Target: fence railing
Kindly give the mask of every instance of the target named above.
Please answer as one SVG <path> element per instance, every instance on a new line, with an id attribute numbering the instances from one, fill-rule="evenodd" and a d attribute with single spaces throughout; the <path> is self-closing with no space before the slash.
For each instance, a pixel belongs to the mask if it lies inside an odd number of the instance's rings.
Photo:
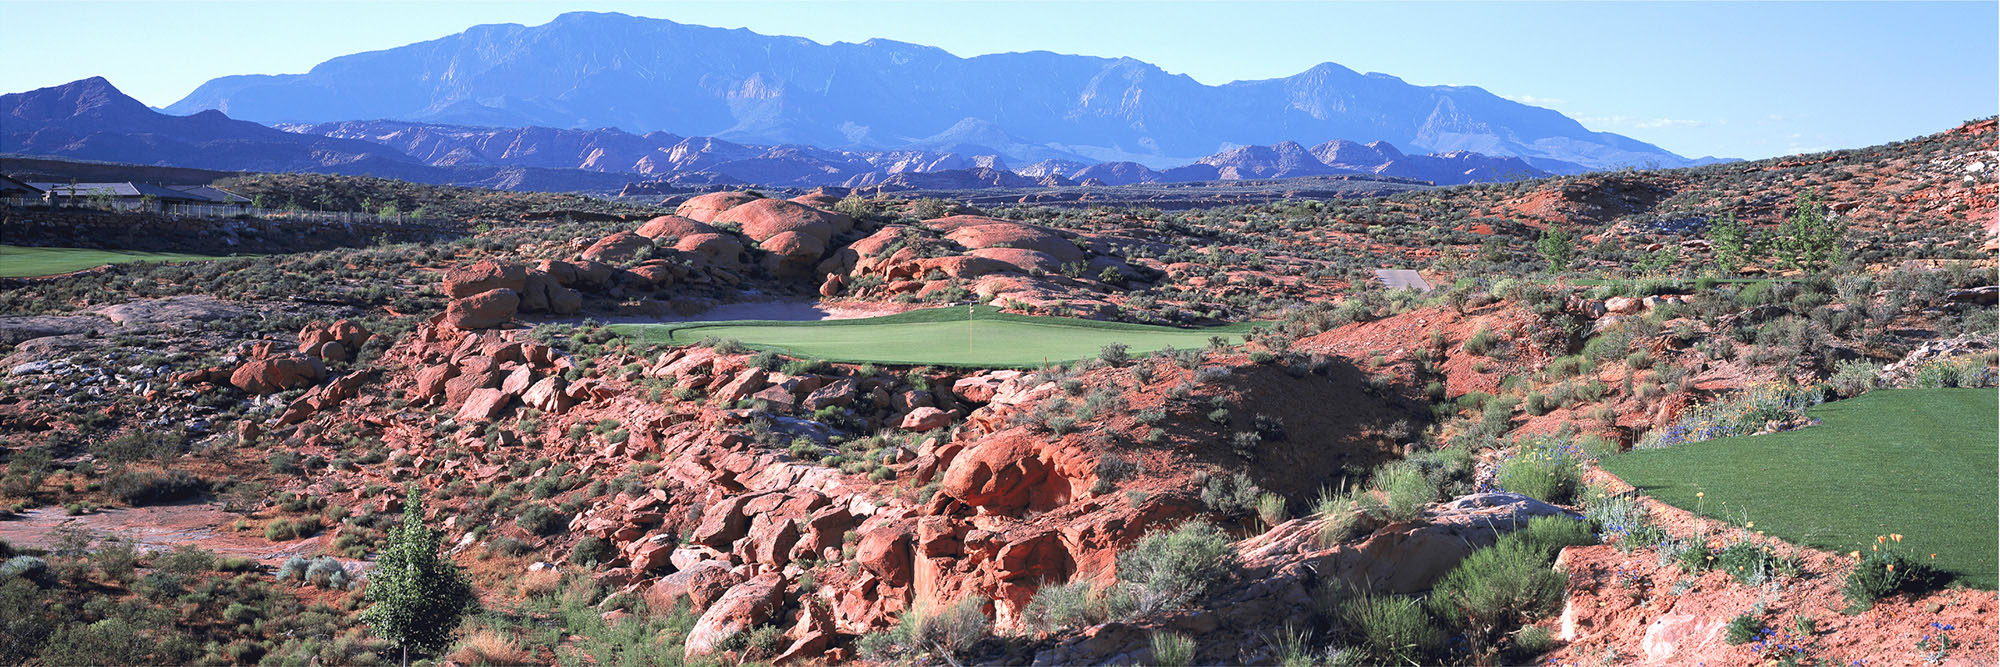
<path id="1" fill-rule="evenodd" d="M 382 224 L 402 224 L 427 222 L 427 218 L 405 213 L 386 214 L 361 211 L 327 211 L 293 208 L 268 208 L 234 204 L 191 204 L 133 201 L 129 200 L 91 201 L 78 199 L 61 201 L 55 209 L 135 212 L 140 211 L 150 212 L 174 218 L 191 218 L 212 219 L 244 216 L 268 220 L 311 222 Z M 46 203 L 39 197 L 12 196 L 0 198 L 0 204 L 16 207 L 42 206 Z"/>

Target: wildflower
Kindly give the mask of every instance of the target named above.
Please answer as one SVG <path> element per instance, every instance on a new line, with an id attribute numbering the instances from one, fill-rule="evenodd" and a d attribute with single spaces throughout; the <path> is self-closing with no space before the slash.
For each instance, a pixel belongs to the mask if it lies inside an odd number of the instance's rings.
<path id="1" fill-rule="evenodd" d="M 1860 561 L 1860 556 L 1858 550 L 1850 551 L 1850 557 Z M 1933 553 L 1933 557 L 1935 556 Z"/>
<path id="2" fill-rule="evenodd" d="M 1705 497 L 1705 492 L 1697 492 L 1697 497 L 1700 498 Z"/>
<path id="3" fill-rule="evenodd" d="M 1748 528 L 1754 528 L 1755 523 L 1752 521 L 1750 522 L 1746 522 L 1745 527 Z"/>
<path id="4" fill-rule="evenodd" d="M 1878 536 L 1877 540 L 1879 545 L 1886 541 L 1886 537 L 1884 536 Z"/>
<path id="5" fill-rule="evenodd" d="M 1885 565 L 1888 572 L 1893 572 L 1894 568 L 1894 564 L 1893 563 Z"/>
<path id="6" fill-rule="evenodd" d="M 1891 537 L 1895 542 L 1901 542 L 1903 537 L 1901 534 L 1892 534 Z"/>
<path id="7" fill-rule="evenodd" d="M 1929 555 L 1931 559 L 1936 559 L 1937 557 L 1937 553 L 1933 553 Z"/>

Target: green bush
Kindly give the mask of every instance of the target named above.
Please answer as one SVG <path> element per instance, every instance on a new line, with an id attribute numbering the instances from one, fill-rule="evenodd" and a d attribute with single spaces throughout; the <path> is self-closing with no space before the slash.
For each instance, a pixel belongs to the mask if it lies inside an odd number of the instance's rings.
<path id="1" fill-rule="evenodd" d="M 1731 645 L 1740 645 L 1750 642 L 1766 629 L 1766 623 L 1761 617 L 1753 613 L 1744 613 L 1732 618 L 1725 627 L 1725 641 Z"/>
<path id="2" fill-rule="evenodd" d="M 1525 539 L 1516 541 L 1503 541 L 1494 546 L 1476 551 L 1443 577 L 1434 588 L 1429 603 L 1439 617 L 1462 630 L 1475 653 L 1489 654 L 1496 651 L 1506 634 L 1533 619 L 1554 611 L 1560 604 L 1567 585 L 1567 574 L 1551 568 L 1536 544 Z"/>
<path id="3" fill-rule="evenodd" d="M 591 564 L 608 562 L 616 555 L 616 551 L 611 544 L 595 536 L 586 536 L 573 548 L 569 557 L 569 561 L 572 565 L 583 566 Z"/>
<path id="4" fill-rule="evenodd" d="M 1150 637 L 1150 644 L 1153 656 L 1151 664 L 1161 667 L 1187 667 L 1193 664 L 1197 646 L 1194 639 L 1175 633 L 1157 632 Z"/>
<path id="5" fill-rule="evenodd" d="M 1713 567 L 1728 574 L 1739 582 L 1748 585 L 1761 585 L 1778 576 L 1797 576 L 1803 571 L 1796 561 L 1779 556 L 1775 551 L 1746 540 L 1739 540 L 1713 552 Z"/>
<path id="6" fill-rule="evenodd" d="M 1422 603 L 1413 598 L 1393 595 L 1380 596 L 1363 594 L 1347 598 L 1339 604 L 1339 618 L 1355 634 L 1356 648 L 1365 655 L 1367 664 L 1397 664 L 1418 665 L 1435 663 L 1428 657 L 1435 654 L 1444 643 L 1446 636 L 1435 624 Z"/>
<path id="7" fill-rule="evenodd" d="M 1236 556 L 1229 546 L 1229 539 L 1219 527 L 1191 520 L 1169 531 L 1157 531 L 1147 535 L 1131 548 L 1117 556 L 1117 577 L 1132 586 L 1137 611 L 1144 613 L 1177 609 L 1206 594 L 1212 587 L 1226 579 L 1236 566 Z"/>
<path id="8" fill-rule="evenodd" d="M 1597 536 L 1588 521 L 1581 521 L 1565 516 L 1541 516 L 1531 518 L 1527 525 L 1500 538 L 1498 545 L 1517 545 L 1525 550 L 1535 554 L 1545 562 L 1552 562 L 1561 549 L 1571 546 L 1585 546 L 1598 544 Z"/>
<path id="9" fill-rule="evenodd" d="M 1438 489 L 1418 465 L 1409 461 L 1395 461 L 1383 465 L 1376 470 L 1371 480 L 1371 487 L 1375 502 L 1370 508 L 1371 513 L 1378 518 L 1390 521 L 1411 521 L 1421 518 L 1424 510 L 1437 497 Z"/>
<path id="10" fill-rule="evenodd" d="M 174 501 L 195 496 L 207 490 L 207 484 L 198 477 L 183 471 L 164 473 L 148 471 L 127 471 L 110 477 L 105 484 L 105 489 L 120 501 L 133 506 L 139 506 Z"/>
<path id="11" fill-rule="evenodd" d="M 1046 584 L 1038 589 L 1023 612 L 1024 618 L 1029 627 L 1041 632 L 1055 632 L 1066 629 L 1090 624 L 1093 618 L 1100 616 L 1098 600 L 1089 581 L 1081 578 L 1062 584 Z"/>
<path id="12" fill-rule="evenodd" d="M 1869 609 L 1880 599 L 1898 593 L 1920 594 L 1938 588 L 1948 581 L 1948 575 L 1935 567 L 1897 552 L 1876 550 L 1870 552 L 1854 565 L 1847 575 L 1842 588 L 1843 596 L 1849 604 L 1849 611 L 1855 613 Z"/>
<path id="13" fill-rule="evenodd" d="M 531 504 L 516 519 L 516 524 L 524 530 L 537 535 L 551 535 L 561 532 L 567 528 L 568 518 L 549 506 L 537 504 Z"/>
<path id="14" fill-rule="evenodd" d="M 1534 440 L 1521 445 L 1518 451 L 1501 462 L 1496 473 L 1496 484 L 1504 489 L 1555 504 L 1568 504 L 1574 501 L 1582 482 L 1582 467 L 1578 455 L 1560 444 L 1546 440 Z"/>
<path id="15" fill-rule="evenodd" d="M 989 600 L 973 595 L 940 610 L 934 610 L 922 605 L 905 614 L 899 622 L 899 633 L 913 644 L 938 655 L 949 656 L 961 653 L 991 634 L 991 621 L 983 611 Z"/>

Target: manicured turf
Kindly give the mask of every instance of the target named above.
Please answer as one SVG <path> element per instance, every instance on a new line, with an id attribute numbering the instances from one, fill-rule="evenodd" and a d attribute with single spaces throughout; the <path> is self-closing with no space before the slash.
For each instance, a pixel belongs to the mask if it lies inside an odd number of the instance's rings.
<path id="1" fill-rule="evenodd" d="M 137 262 L 166 262 L 211 260 L 217 257 L 187 254 L 69 248 L 23 247 L 0 245 L 0 277 L 16 277 L 54 275 L 96 267 L 100 265 Z"/>
<path id="2" fill-rule="evenodd" d="M 1825 404 L 1809 411 L 1823 424 L 1783 433 L 1721 439 L 1618 455 L 1603 461 L 1603 467 L 1652 496 L 1677 507 L 1695 510 L 1698 492 L 1705 492 L 1700 505 L 1708 515 L 1736 523 L 1755 522 L 1755 528 L 1790 542 L 1844 553 L 1873 545 L 1878 535 L 1903 534 L 1902 546 L 1926 561 L 1934 551 L 1937 564 L 1972 585 L 1993 589 L 2000 566 L 2000 520 L 2000 459 L 1995 405 L 2000 393 L 1990 389 L 1878 390 L 1858 398 Z"/>
<path id="3" fill-rule="evenodd" d="M 1166 347 L 1193 348 L 1206 346 L 1212 336 L 1226 336 L 1236 343 L 1251 325 L 1243 324 L 1197 329 L 1189 329 L 1063 318 L 1036 317 L 1002 313 L 991 307 L 979 306 L 969 322 L 966 307 L 936 308 L 874 318 L 809 322 L 752 321 L 614 325 L 612 329 L 650 343 L 688 343 L 711 337 L 738 340 L 753 348 L 778 350 L 793 355 L 844 362 L 993 367 L 1032 367 L 1093 357 L 1108 343 L 1125 343 L 1134 355 Z"/>

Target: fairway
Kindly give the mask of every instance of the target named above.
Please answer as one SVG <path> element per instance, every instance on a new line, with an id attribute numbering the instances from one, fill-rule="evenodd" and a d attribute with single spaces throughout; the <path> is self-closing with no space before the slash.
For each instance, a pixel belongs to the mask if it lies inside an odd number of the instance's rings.
<path id="1" fill-rule="evenodd" d="M 201 255 L 76 248 L 25 247 L 0 245 L 0 277 L 23 277 L 61 274 L 109 264 L 140 262 L 168 262 L 213 260 L 219 257 Z"/>
<path id="2" fill-rule="evenodd" d="M 1996 454 L 1996 401 L 2000 393 L 1992 389 L 1882 389 L 1854 399 L 1823 404 L 1808 412 L 1824 423 L 1791 432 L 1728 438 L 1621 454 L 1604 460 L 1602 467 L 1655 498 L 1684 509 L 1696 510 L 1696 492 L 1705 492 L 1702 507 L 1707 515 L 1735 523 L 1754 522 L 1757 529 L 1790 542 L 1842 553 L 1874 545 L 1877 535 L 1902 534 L 1902 546 L 1926 561 L 1936 552 L 1936 564 L 1975 586 L 1993 589 L 2000 563 L 1999 485 L 2000 454 Z"/>
<path id="3" fill-rule="evenodd" d="M 793 355 L 841 362 L 990 367 L 1031 367 L 1095 357 L 1105 344 L 1124 343 L 1134 355 L 1167 347 L 1204 348 L 1212 336 L 1224 336 L 1238 343 L 1249 324 L 1192 329 L 1009 314 L 981 305 L 970 318 L 965 307 L 938 308 L 873 318 L 806 322 L 752 321 L 615 325 L 610 328 L 648 343 L 687 344 L 706 338 L 736 339 L 753 348 L 776 350 Z"/>

